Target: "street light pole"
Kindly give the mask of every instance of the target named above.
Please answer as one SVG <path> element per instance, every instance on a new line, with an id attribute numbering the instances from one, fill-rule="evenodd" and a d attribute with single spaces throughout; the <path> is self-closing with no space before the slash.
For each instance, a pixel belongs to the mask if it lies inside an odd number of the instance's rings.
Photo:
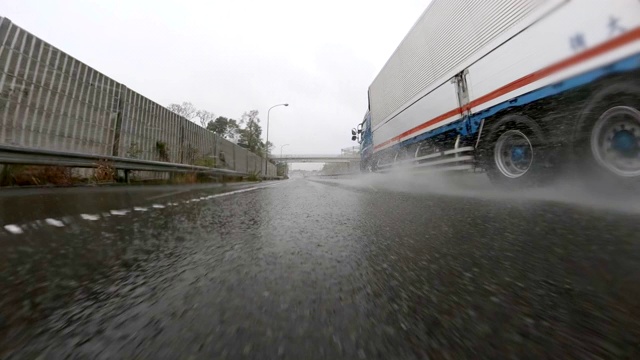
<path id="1" fill-rule="evenodd" d="M 264 177 L 266 178 L 267 174 L 268 164 L 268 150 L 269 126 L 270 113 L 271 109 L 272 109 L 279 106 L 289 106 L 289 104 L 288 103 L 284 103 L 282 104 L 278 104 L 273 106 L 268 109 L 267 124 L 266 140 L 265 145 L 265 166 Z"/>
<path id="2" fill-rule="evenodd" d="M 283 144 L 285 145 L 281 145 L 281 148 L 280 157 L 282 161 L 282 151 L 283 147 L 290 145 L 291 144 Z"/>

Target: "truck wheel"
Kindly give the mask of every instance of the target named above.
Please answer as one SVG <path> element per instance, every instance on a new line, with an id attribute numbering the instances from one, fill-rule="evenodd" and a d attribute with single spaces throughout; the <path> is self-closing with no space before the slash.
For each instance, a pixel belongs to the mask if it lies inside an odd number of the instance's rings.
<path id="1" fill-rule="evenodd" d="M 375 171 L 375 169 L 372 163 L 372 161 L 367 161 L 364 167 L 363 172 L 366 173 L 371 173 Z"/>
<path id="2" fill-rule="evenodd" d="M 361 160 L 360 167 L 361 172 L 363 173 L 367 173 L 372 172 L 372 164 L 371 166 L 372 159 L 373 158 L 369 157 L 368 158 Z"/>
<path id="3" fill-rule="evenodd" d="M 485 166 L 489 179 L 496 185 L 509 188 L 518 188 L 539 185 L 549 179 L 549 172 L 544 168 L 543 133 L 539 126 L 532 120 L 527 117 L 519 115 L 507 115 L 492 127 L 487 146 L 489 147 L 485 153 L 489 156 L 485 156 Z"/>
<path id="4" fill-rule="evenodd" d="M 616 175 L 625 178 L 631 178 L 640 176 L 640 111 L 630 106 L 620 105 L 622 106 L 614 106 L 605 111 L 596 122 L 591 131 L 590 144 L 591 152 L 598 165 L 606 169 Z"/>
<path id="5" fill-rule="evenodd" d="M 584 171 L 588 182 L 600 182 L 608 180 L 613 180 L 619 183 L 632 185 L 640 182 L 640 89 L 631 87 L 619 87 L 613 90 L 621 90 L 622 92 L 610 90 L 607 95 L 592 102 L 583 112 L 580 121 L 580 131 L 576 140 L 576 155 L 580 169 Z"/>

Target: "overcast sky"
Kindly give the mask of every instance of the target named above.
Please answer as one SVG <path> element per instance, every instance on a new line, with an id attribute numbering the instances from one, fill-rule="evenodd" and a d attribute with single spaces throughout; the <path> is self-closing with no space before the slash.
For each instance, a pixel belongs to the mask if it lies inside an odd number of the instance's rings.
<path id="1" fill-rule="evenodd" d="M 291 144 L 283 149 L 284 154 L 338 154 L 341 148 L 356 145 L 350 138 L 350 131 L 363 117 L 367 104 L 367 88 L 404 36 L 431 0 L 374 1 L 350 0 L 301 1 L 297 0 L 201 0 L 164 1 L 160 0 L 2 0 L 1 14 L 32 33 L 130 88 L 163 105 L 187 100 L 218 115 L 239 119 L 243 112 L 253 109 L 260 110 L 263 129 L 266 125 L 267 109 L 274 104 L 289 102 L 291 106 L 272 109 L 269 138 L 276 146 L 274 151 L 279 153 L 281 144 Z"/>

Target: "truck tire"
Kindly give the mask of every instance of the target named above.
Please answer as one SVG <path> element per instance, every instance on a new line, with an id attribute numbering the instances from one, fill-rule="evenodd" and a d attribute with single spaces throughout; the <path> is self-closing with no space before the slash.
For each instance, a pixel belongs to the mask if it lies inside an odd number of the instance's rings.
<path id="1" fill-rule="evenodd" d="M 505 188 L 523 188 L 542 185 L 550 179 L 550 172 L 546 166 L 545 141 L 543 131 L 537 123 L 526 116 L 518 115 L 506 115 L 491 127 L 484 149 L 484 166 L 491 181 L 494 185 Z"/>
<path id="2" fill-rule="evenodd" d="M 361 172 L 364 173 L 371 173 L 375 171 L 375 169 L 373 163 L 373 159 L 371 158 L 369 158 L 361 164 Z"/>
<path id="3" fill-rule="evenodd" d="M 574 144 L 574 154 L 578 170 L 583 176 L 587 183 L 607 184 L 611 181 L 617 184 L 636 186 L 640 181 L 640 85 L 616 84 L 605 89 L 589 101 L 579 118 Z"/>

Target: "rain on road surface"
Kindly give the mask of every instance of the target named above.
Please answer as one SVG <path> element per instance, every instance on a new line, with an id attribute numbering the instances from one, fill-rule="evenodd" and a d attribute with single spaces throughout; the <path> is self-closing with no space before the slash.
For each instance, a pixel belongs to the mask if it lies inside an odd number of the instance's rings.
<path id="1" fill-rule="evenodd" d="M 289 358 L 370 359 L 542 357 L 546 356 L 588 358 L 588 353 L 605 358 L 639 357 L 640 331 L 640 225 L 637 199 L 620 200 L 622 205 L 609 207 L 597 200 L 584 203 L 557 200 L 563 196 L 486 196 L 456 191 L 401 191 L 403 185 L 393 181 L 387 185 L 350 179 L 317 178 L 231 186 L 117 188 L 3 191 L 0 195 L 1 225 L 17 225 L 0 229 L 0 358 L 10 358 L 209 358 Z"/>

